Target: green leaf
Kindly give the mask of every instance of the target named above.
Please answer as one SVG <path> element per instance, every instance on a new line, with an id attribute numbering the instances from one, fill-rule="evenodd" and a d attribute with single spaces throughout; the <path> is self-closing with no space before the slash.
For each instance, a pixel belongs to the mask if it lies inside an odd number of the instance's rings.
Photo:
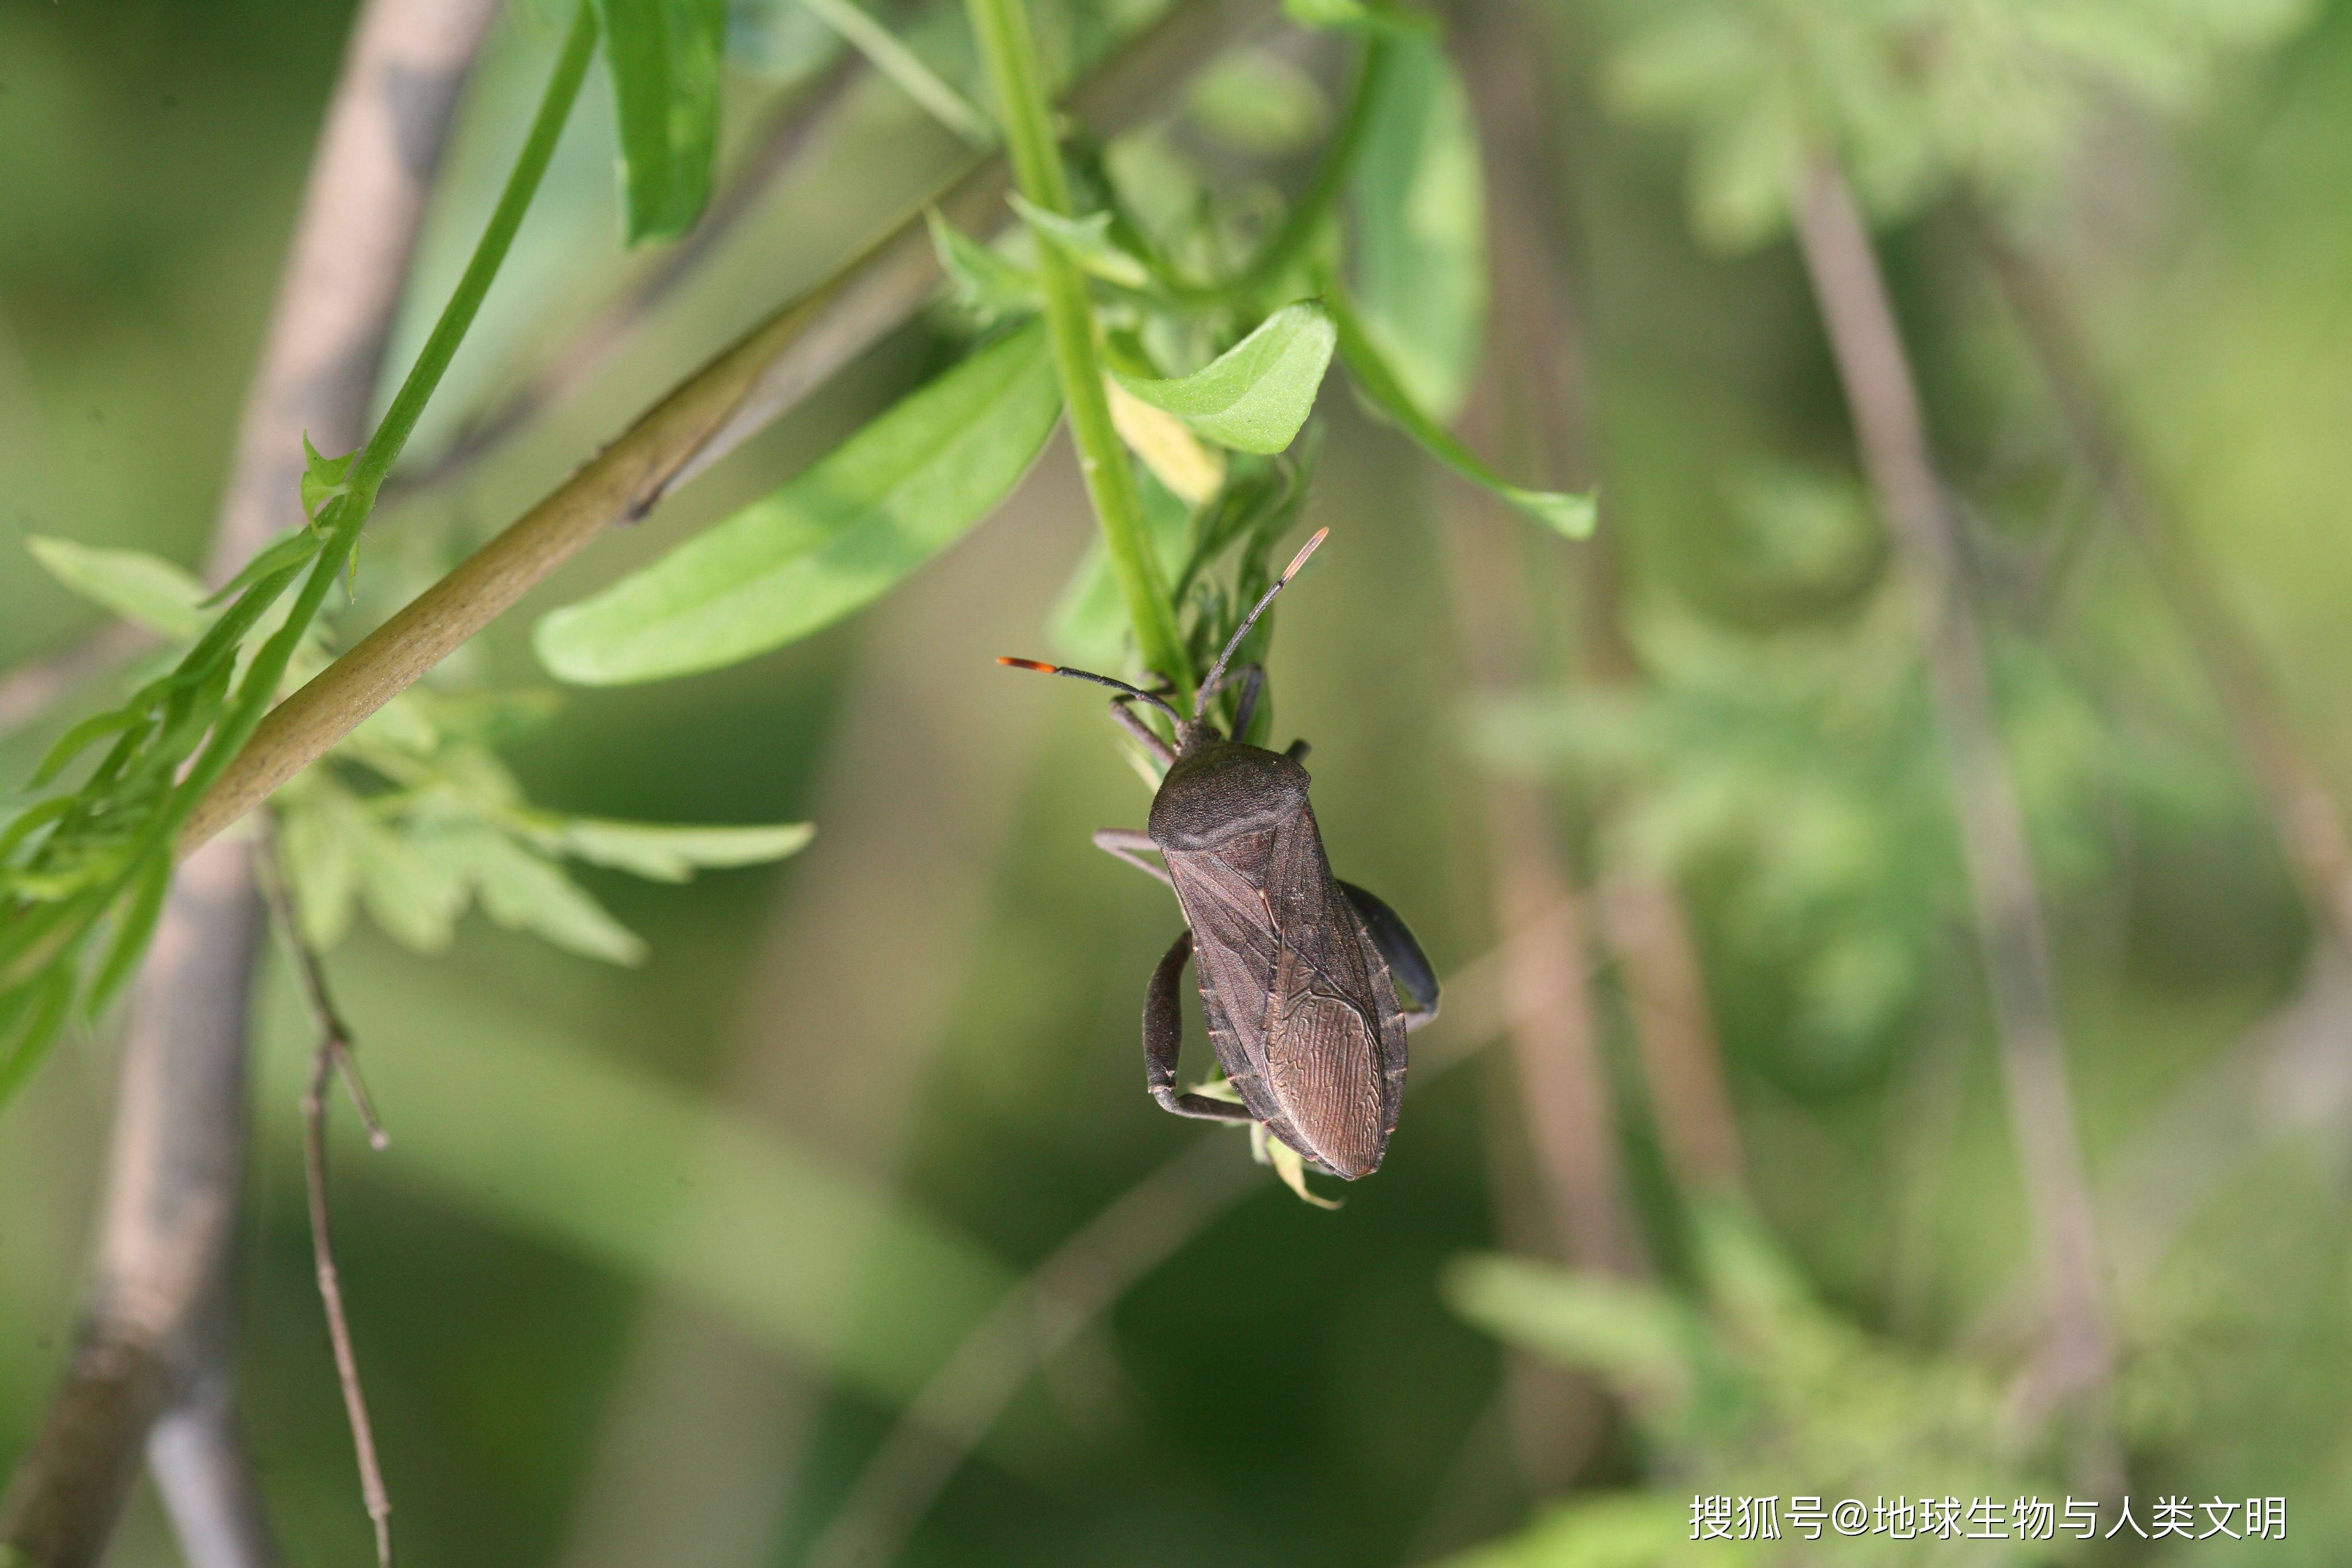
<path id="1" fill-rule="evenodd" d="M 361 843 L 373 825 L 357 801 L 340 786 L 319 782 L 284 792 L 279 796 L 278 840 L 303 942 L 319 952 L 333 947 L 345 935 L 359 887 Z M 316 777 L 326 770 L 313 770 L 305 779 Z"/>
<path id="2" fill-rule="evenodd" d="M 1695 1389 L 1709 1340 L 1706 1325 L 1690 1305 L 1665 1292 L 1521 1258 L 1492 1256 L 1459 1258 L 1443 1277 L 1444 1294 L 1457 1312 L 1481 1328 L 1563 1365 L 1592 1372 L 1646 1403 L 1673 1406 L 1687 1399 Z"/>
<path id="3" fill-rule="evenodd" d="M 1003 500 L 1035 458 L 1057 419 L 1061 402 L 1041 326 L 1032 324 L 982 350 L 897 405 L 780 490 L 701 533 L 622 582 L 539 623 L 534 644 L 546 668 L 563 679 L 593 686 L 649 680 L 725 666 L 805 636 L 867 604 L 954 541 Z"/>
<path id="4" fill-rule="evenodd" d="M 1465 477 L 1490 489 L 1558 533 L 1575 539 L 1590 534 L 1595 521 L 1595 509 L 1591 495 L 1531 489 L 1506 480 L 1488 468 L 1416 402 L 1395 372 L 1370 340 L 1344 294 L 1335 288 L 1327 294 L 1327 304 L 1338 333 L 1339 352 L 1370 402 L 1432 455 Z"/>
<path id="5" fill-rule="evenodd" d="M 254 583 L 279 572 L 302 565 L 322 549 L 326 539 L 320 531 L 308 527 L 294 528 L 255 554 L 227 583 L 202 601 L 203 607 L 212 607 L 236 597 Z"/>
<path id="6" fill-rule="evenodd" d="M 355 858 L 361 898 L 373 920 L 389 937 L 415 951 L 433 953 L 447 947 L 465 906 L 471 866 L 457 858 L 426 851 L 423 846 L 362 812 L 356 816 Z"/>
<path id="7" fill-rule="evenodd" d="M 1415 402 L 1449 423 L 1462 409 L 1483 350 L 1487 302 L 1484 180 L 1467 97 L 1455 70 L 1435 39 L 1402 39 L 1388 46 L 1390 60 L 1378 80 L 1350 188 L 1356 293 L 1367 335 L 1380 345 Z"/>
<path id="8" fill-rule="evenodd" d="M 726 0 L 594 0 L 603 29 L 606 59 L 615 101 L 626 237 L 631 242 L 678 234 L 691 226 L 705 206 L 713 179 L 719 121 L 720 60 L 726 24 Z"/>
<path id="9" fill-rule="evenodd" d="M 168 855 L 158 854 L 138 873 L 130 891 L 117 910 L 115 929 L 86 989 L 84 1005 L 88 1016 L 95 1017 L 110 1002 L 135 968 L 159 920 L 171 887 L 173 866 Z"/>
<path id="10" fill-rule="evenodd" d="M 1187 95 L 1186 109 L 1207 131 L 1246 152 L 1262 156 L 1287 153 L 1306 145 L 1329 118 L 1329 105 L 1318 82 L 1301 67 L 1270 49 L 1259 48 L 1231 52 L 1202 71 Z"/>
<path id="11" fill-rule="evenodd" d="M 1062 251 L 1082 269 L 1109 283 L 1134 289 L 1150 289 L 1156 281 L 1148 263 L 1111 237 L 1115 215 L 1103 209 L 1080 217 L 1065 216 L 1039 207 L 1016 192 L 1007 199 L 1025 223 L 1045 240 Z"/>
<path id="12" fill-rule="evenodd" d="M 547 838 L 551 847 L 596 864 L 658 880 L 687 881 L 695 869 L 740 867 L 784 858 L 804 847 L 814 836 L 814 826 L 806 823 L 744 826 L 679 826 L 585 817 L 558 818 Z"/>
<path id="13" fill-rule="evenodd" d="M 66 730 L 47 753 L 29 780 L 29 785 L 37 789 L 57 776 L 82 750 L 98 741 L 146 721 L 153 711 L 147 704 L 135 702 L 88 717 Z"/>
<path id="14" fill-rule="evenodd" d="M 200 584 L 183 568 L 143 551 L 88 546 L 57 537 L 33 536 L 25 541 L 26 549 L 60 584 L 111 612 L 168 638 L 189 638 L 202 634 L 205 622 L 200 607 L 205 594 Z"/>
<path id="15" fill-rule="evenodd" d="M 445 847 L 463 854 L 484 912 L 502 925 L 532 932 L 566 950 L 614 963 L 635 964 L 645 957 L 645 944 L 552 863 L 499 834 L 484 831 L 456 837 Z"/>
<path id="16" fill-rule="evenodd" d="M 1278 453 L 1290 444 L 1308 416 L 1335 346 L 1336 334 L 1329 317 L 1318 304 L 1302 301 L 1276 311 L 1243 340 L 1202 369 L 1180 378 L 1154 380 L 1113 374 L 1118 384 L 1138 399 L 1178 416 L 1198 435 L 1230 448 L 1263 454 Z"/>
<path id="17" fill-rule="evenodd" d="M 957 302 L 986 323 L 1008 315 L 1033 312 L 1040 307 L 1037 281 L 1030 272 L 1004 258 L 998 251 L 955 228 L 936 208 L 926 208 L 925 216 L 936 253 Z"/>
<path id="18" fill-rule="evenodd" d="M 305 469 L 299 483 L 300 500 L 305 515 L 314 522 L 318 521 L 321 508 L 330 501 L 349 493 L 348 475 L 356 453 L 348 453 L 334 458 L 326 458 L 312 445 L 306 432 L 302 437 L 305 458 Z"/>
<path id="19" fill-rule="evenodd" d="M 1376 29 L 1410 37 L 1428 37 L 1435 31 L 1435 24 L 1425 16 L 1396 5 L 1369 3 L 1365 0 L 1283 0 L 1284 12 L 1291 20 L 1302 26 L 1320 29 Z"/>

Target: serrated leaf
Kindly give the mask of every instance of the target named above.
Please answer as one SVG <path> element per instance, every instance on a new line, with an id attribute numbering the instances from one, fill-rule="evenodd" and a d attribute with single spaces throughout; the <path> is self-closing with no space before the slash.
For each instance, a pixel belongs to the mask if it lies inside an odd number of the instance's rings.
<path id="1" fill-rule="evenodd" d="M 500 924 L 534 933 L 568 951 L 618 964 L 635 964 L 645 957 L 645 944 L 552 863 L 497 833 L 482 832 L 464 837 L 464 850 L 483 912 Z"/>
<path id="2" fill-rule="evenodd" d="M 802 637 L 871 602 L 979 521 L 1009 494 L 1038 454 L 1059 416 L 1060 399 L 1042 328 L 1033 323 L 972 355 L 893 407 L 781 489 L 684 543 L 644 569 L 591 598 L 549 615 L 536 629 L 535 647 L 544 665 L 560 679 L 593 686 L 644 681 L 720 667 Z"/>
<path id="3" fill-rule="evenodd" d="M 1314 302 L 1299 302 L 1275 312 L 1241 341 L 1202 369 L 1185 376 L 1155 380 L 1117 374 L 1118 384 L 1139 400 L 1177 416 L 1196 433 L 1226 447 L 1268 455 L 1286 448 L 1307 419 L 1336 345 L 1336 333 L 1327 311 Z"/>
<path id="4" fill-rule="evenodd" d="M 1012 314 L 1033 311 L 1039 308 L 1040 298 L 1035 277 L 990 247 L 959 230 L 934 208 L 926 208 L 925 216 L 935 252 L 958 303 L 986 323 Z"/>
<path id="5" fill-rule="evenodd" d="M 1016 192 L 1008 198 L 1016 212 L 1044 242 L 1053 245 L 1084 270 L 1106 281 L 1133 289 L 1150 289 L 1155 282 L 1148 264 L 1111 237 L 1114 214 L 1102 209 L 1080 217 L 1066 216 L 1040 208 Z"/>
<path id="6" fill-rule="evenodd" d="M 394 829 L 362 815 L 354 845 L 360 897 L 373 921 L 390 937 L 415 951 L 432 953 L 446 948 L 466 902 L 470 866 L 461 859 L 431 850 Z"/>
<path id="7" fill-rule="evenodd" d="M 63 585 L 115 614 L 168 638 L 190 638 L 200 635 L 206 622 L 200 608 L 205 595 L 200 583 L 182 567 L 142 550 L 88 546 L 52 536 L 32 536 L 26 540 L 26 548 Z"/>
<path id="8" fill-rule="evenodd" d="M 1591 495 L 1534 489 L 1507 481 L 1486 465 L 1416 402 L 1395 371 L 1368 337 L 1345 295 L 1334 289 L 1326 298 L 1338 334 L 1339 349 L 1357 384 L 1373 406 L 1439 460 L 1564 536 L 1580 539 L 1591 532 L 1596 517 Z"/>
<path id="9" fill-rule="evenodd" d="M 783 858 L 799 851 L 814 837 L 814 825 L 681 826 L 575 816 L 558 819 L 547 837 L 564 852 L 593 863 L 654 879 L 685 882 L 696 869 L 740 867 Z"/>
<path id="10" fill-rule="evenodd" d="M 292 897 L 301 941 L 314 952 L 333 948 L 346 933 L 360 882 L 361 837 L 373 826 L 356 801 L 339 786 L 322 784 L 281 795 L 278 811 L 278 844 Z"/>
<path id="11" fill-rule="evenodd" d="M 1484 347 L 1487 302 L 1484 181 L 1475 127 L 1459 75 L 1434 38 L 1391 41 L 1378 79 L 1350 187 L 1355 297 L 1368 338 L 1379 344 L 1414 401 L 1449 423 L 1464 405 Z"/>
<path id="12" fill-rule="evenodd" d="M 726 26 L 726 0 L 594 0 L 603 33 L 603 48 L 614 97 L 626 237 L 630 243 L 680 233 L 691 226 L 707 204 L 715 163 L 719 122 L 720 62 Z"/>

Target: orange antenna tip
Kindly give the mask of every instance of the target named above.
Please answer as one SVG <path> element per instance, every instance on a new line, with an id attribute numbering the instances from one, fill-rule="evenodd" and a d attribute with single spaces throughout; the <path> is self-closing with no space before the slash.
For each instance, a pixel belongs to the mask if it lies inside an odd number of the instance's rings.
<path id="1" fill-rule="evenodd" d="M 1286 582 L 1298 572 L 1327 538 L 1330 529 L 1328 525 L 1318 530 L 1304 544 L 1283 573 L 1280 581 Z"/>
<path id="2" fill-rule="evenodd" d="M 1058 668 L 1050 664 L 1032 659 L 1001 655 L 996 660 L 999 665 L 1045 673 L 1056 673 Z"/>

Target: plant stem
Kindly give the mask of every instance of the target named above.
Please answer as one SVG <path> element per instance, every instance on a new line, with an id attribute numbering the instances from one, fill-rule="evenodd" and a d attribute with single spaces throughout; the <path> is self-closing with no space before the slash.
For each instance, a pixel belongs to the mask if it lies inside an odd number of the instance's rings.
<path id="1" fill-rule="evenodd" d="M 588 0 L 581 1 L 525 144 L 460 280 L 387 411 L 349 471 L 349 491 L 336 500 L 327 539 L 285 623 L 257 652 L 232 708 L 175 792 L 173 807 L 160 829 L 165 837 L 177 829 L 246 744 L 269 710 L 296 649 L 353 550 L 378 491 L 479 309 L 535 194 L 585 77 L 596 41 L 595 15 Z"/>
<path id="2" fill-rule="evenodd" d="M 676 386 L 554 490 L 272 711 L 182 826 L 176 851 L 183 858 L 239 818 L 513 604 L 521 595 L 606 529 L 643 518 L 667 495 L 726 456 L 830 378 L 929 299 L 940 275 L 921 208 L 937 204 L 955 221 L 976 225 L 1003 214 L 1004 162 L 994 157 L 976 164 L 944 192 L 917 204 L 904 221 L 810 291 L 786 304 Z M 1268 0 L 1194 0 L 1178 7 L 1074 93 L 1073 110 L 1101 134 L 1113 133 L 1163 103 L 1200 66 L 1268 16 Z"/>
<path id="3" fill-rule="evenodd" d="M 1076 265 L 1052 244 L 1038 247 L 1038 272 L 1050 338 L 1082 471 L 1144 662 L 1174 686 L 1179 707 L 1190 700 L 1193 681 L 1164 579 L 1144 529 L 1139 496 L 1124 447 L 1112 426 L 1087 286 Z M 997 98 L 1015 187 L 1027 200 L 1054 216 L 1076 216 L 1024 0 L 967 0 L 967 10 Z"/>
<path id="4" fill-rule="evenodd" d="M 2073 1108 L 2042 897 L 1992 691 L 1987 639 L 1971 598 L 1959 542 L 1931 456 L 1915 381 L 1871 239 L 1841 169 L 1824 160 L 1792 192 L 1797 236 L 1855 426 L 1863 463 L 1920 607 L 1927 677 L 1950 764 L 1963 852 L 2023 1190 L 2037 1244 L 2047 1321 L 2040 1390 L 2054 1401 L 2084 1405 L 2094 1425 L 2085 1467 L 2094 1484 L 2111 1484 L 2120 1475 L 2107 1406 L 2115 1357 L 2091 1187 Z"/>

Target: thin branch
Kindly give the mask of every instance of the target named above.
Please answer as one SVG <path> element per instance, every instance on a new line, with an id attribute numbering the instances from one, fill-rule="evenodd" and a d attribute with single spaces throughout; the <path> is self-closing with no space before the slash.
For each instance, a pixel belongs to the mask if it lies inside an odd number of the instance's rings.
<path id="1" fill-rule="evenodd" d="M 191 1568 L 268 1568 L 277 1561 L 235 1429 L 232 1258 L 242 1197 L 249 990 L 262 921 L 247 840 L 226 839 L 184 861 L 137 982 L 126 1031 L 94 1275 L 78 1350 L 0 1503 L 0 1542 L 31 1568 L 84 1568 L 102 1554 L 145 1446 Z M 315 153 L 288 264 L 250 392 L 212 551 L 210 579 L 221 582 L 266 540 L 301 521 L 297 494 L 305 430 L 330 451 L 356 447 L 458 93 L 498 6 L 494 0 L 371 0 L 359 13 Z"/>
<path id="2" fill-rule="evenodd" d="M 1919 606 L 1929 683 L 1950 764 L 1963 850 L 2024 1194 L 2038 1248 L 2047 1327 L 2042 1369 L 2052 1399 L 2083 1405 L 2095 1427 L 2085 1462 L 2100 1485 L 2117 1479 L 2106 1404 L 2116 1357 L 2093 1195 L 2075 1121 L 2041 889 L 1992 691 L 1986 637 L 1969 593 L 1960 543 L 1932 460 L 1916 384 L 1870 237 L 1841 170 L 1826 161 L 1807 173 L 1795 193 L 1796 233 L 1853 419 L 1864 464 Z"/>
<path id="3" fill-rule="evenodd" d="M 750 149 L 696 225 L 664 250 L 646 273 L 574 332 L 522 385 L 462 428 L 445 449 L 425 462 L 395 471 L 384 489 L 388 506 L 457 481 L 501 448 L 543 410 L 563 403 L 597 376 L 642 331 L 655 313 L 688 279 L 695 277 L 760 203 L 839 121 L 862 74 L 859 57 L 846 52 L 806 88 L 782 100 L 751 139 Z"/>
<path id="4" fill-rule="evenodd" d="M 1013 1284 L 933 1373 L 862 1469 L 805 1559 L 810 1568 L 840 1568 L 892 1562 L 940 1492 L 1034 1373 L 1107 1313 L 1139 1281 L 1243 1200 L 1268 1185 L 1224 1132 L 1202 1134 L 1100 1211 Z M 1548 1005 L 1514 986 L 1509 978 L 1535 955 L 1551 952 L 1572 930 L 1573 911 L 1565 903 L 1541 912 L 1444 980 L 1446 1011 L 1417 1037 L 1409 1089 L 1417 1093 L 1499 1035 L 1526 1022 L 1528 1007 Z"/>
<path id="5" fill-rule="evenodd" d="M 919 208 L 827 281 L 789 303 L 667 394 L 581 470 L 272 711 L 194 808 L 178 842 L 183 857 L 239 818 L 508 608 L 527 590 L 609 528 L 639 521 L 670 492 L 703 471 L 787 410 L 922 305 L 940 279 Z M 1194 0 L 1158 25 L 1075 94 L 1070 109 L 1105 135 L 1135 122 L 1166 101 L 1199 67 L 1268 14 L 1270 0 Z M 999 222 L 1005 186 L 1002 161 L 991 158 L 958 180 L 938 198 L 949 213 Z"/>
<path id="6" fill-rule="evenodd" d="M 2352 954 L 2352 842 L 2335 793 L 2294 725 L 2253 636 L 2216 589 L 2214 574 L 2148 483 L 2131 442 L 2114 416 L 2056 277 L 1979 217 L 1972 224 L 1973 238 L 2042 370 L 2082 463 L 2093 478 L 2107 508 L 2139 550 L 2220 698 L 2220 707 L 2265 800 L 2281 853 L 2313 917 L 2347 954 Z"/>
<path id="7" fill-rule="evenodd" d="M 358 1468 L 365 1510 L 373 1526 L 380 1568 L 392 1563 L 391 1504 L 370 1419 L 332 1246 L 326 1152 L 327 1096 L 331 1079 L 340 1077 L 348 1089 L 372 1148 L 381 1151 L 390 1146 L 352 1056 L 352 1036 L 333 1001 L 319 952 L 302 937 L 299 913 L 289 894 L 273 834 L 261 868 L 261 879 L 274 919 L 289 953 L 300 992 L 320 1037 L 301 1102 L 307 1205 L 316 1277 Z"/>

